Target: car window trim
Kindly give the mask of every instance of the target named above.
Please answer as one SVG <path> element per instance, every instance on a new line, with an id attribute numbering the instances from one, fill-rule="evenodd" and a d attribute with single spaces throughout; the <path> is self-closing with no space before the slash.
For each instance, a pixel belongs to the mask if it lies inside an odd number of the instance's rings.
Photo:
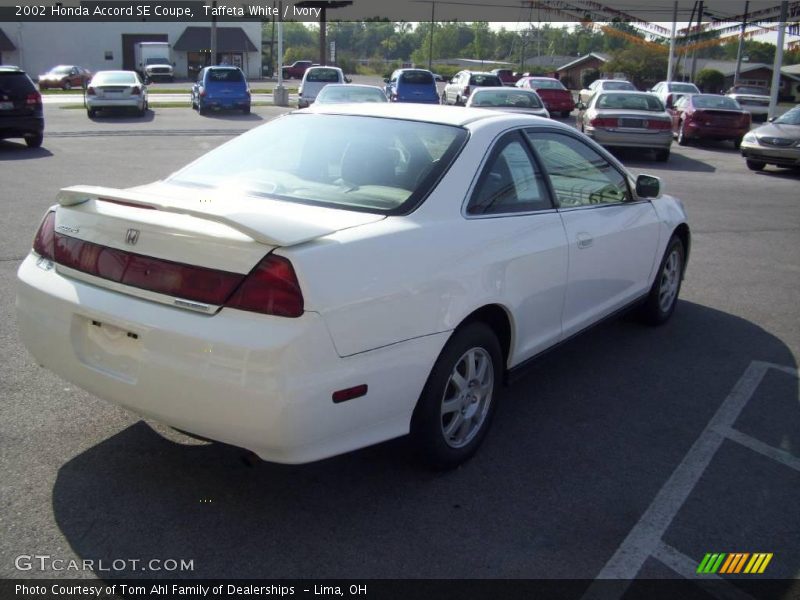
<path id="1" fill-rule="evenodd" d="M 488 150 L 486 151 L 465 195 L 465 199 L 462 203 L 461 212 L 462 217 L 468 220 L 479 219 L 514 217 L 557 213 L 554 199 L 552 186 L 549 177 L 543 177 L 546 192 L 550 204 L 550 208 L 525 211 L 518 211 L 503 213 L 496 213 L 477 215 L 469 214 L 468 209 L 469 205 L 477 190 L 478 184 L 489 162 L 502 150 L 507 144 L 506 140 L 516 136 L 521 142 L 522 146 L 533 166 L 539 169 L 539 175 L 544 175 L 544 171 L 538 157 L 531 152 L 529 144 L 524 134 L 525 127 L 515 127 L 501 132 L 493 139 Z"/>
<path id="2" fill-rule="evenodd" d="M 608 151 L 590 140 L 591 144 L 587 144 L 585 140 L 569 131 L 540 126 L 524 128 L 523 134 L 538 132 L 558 134 L 572 138 L 579 142 L 583 143 L 596 152 L 603 158 L 623 177 L 631 200 L 610 204 L 585 205 L 569 207 L 563 207 L 556 205 L 556 212 L 569 212 L 579 210 L 593 209 L 632 205 L 652 202 L 650 198 L 640 198 L 636 195 L 631 176 Z M 557 196 L 551 179 L 550 174 L 532 143 L 527 139 L 527 135 L 523 135 L 530 146 L 530 150 L 540 162 L 541 168 L 554 200 L 557 201 Z"/>

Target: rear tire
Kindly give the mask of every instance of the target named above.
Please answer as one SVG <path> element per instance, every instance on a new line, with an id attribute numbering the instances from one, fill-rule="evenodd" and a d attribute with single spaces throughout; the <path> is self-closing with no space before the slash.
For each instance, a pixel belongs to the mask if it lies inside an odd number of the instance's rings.
<path id="1" fill-rule="evenodd" d="M 683 277 L 683 271 L 685 264 L 685 250 L 681 239 L 673 235 L 668 244 L 655 279 L 645 302 L 639 310 L 639 315 L 645 323 L 656 326 L 666 323 L 673 314 L 678 298 Z"/>
<path id="2" fill-rule="evenodd" d="M 201 115 L 206 115 L 207 113 L 207 109 L 201 104 L 203 103 L 198 102 L 197 107 L 198 105 L 198 114 Z"/>
<path id="3" fill-rule="evenodd" d="M 242 109 L 243 114 L 250 114 L 251 110 L 251 107 L 248 105 Z"/>
<path id="4" fill-rule="evenodd" d="M 733 141 L 734 147 L 737 149 L 739 149 L 743 140 L 742 137 L 738 137 L 740 138 L 735 138 Z"/>
<path id="5" fill-rule="evenodd" d="M 446 105 L 448 104 L 446 92 L 442 92 L 440 100 L 442 105 Z"/>
<path id="6" fill-rule="evenodd" d="M 747 159 L 746 161 L 746 165 L 750 170 L 755 171 L 761 171 L 765 168 L 766 164 L 764 162 Z"/>
<path id="7" fill-rule="evenodd" d="M 62 89 L 66 91 L 73 89 L 72 88 L 72 86 L 70 82 L 68 81 L 67 81 L 63 84 Z"/>
<path id="8" fill-rule="evenodd" d="M 657 149 L 655 153 L 656 160 L 660 162 L 664 162 L 668 161 L 670 154 L 670 149 Z"/>
<path id="9" fill-rule="evenodd" d="M 432 369 L 412 417 L 411 436 L 420 459 L 434 469 L 451 469 L 466 461 L 475 453 L 487 434 L 496 406 L 502 372 L 502 352 L 496 335 L 485 323 L 474 322 L 457 329 L 445 346 Z"/>
<path id="10" fill-rule="evenodd" d="M 96 109 L 88 108 L 87 110 L 87 114 L 88 118 L 92 119 L 95 118 L 96 114 Z"/>
<path id="11" fill-rule="evenodd" d="M 27 147 L 29 148 L 38 148 L 42 145 L 43 141 L 43 133 L 40 132 L 33 134 L 24 137 Z"/>
<path id="12" fill-rule="evenodd" d="M 562 111 L 561 114 L 562 118 L 568 118 L 571 114 L 572 111 Z"/>

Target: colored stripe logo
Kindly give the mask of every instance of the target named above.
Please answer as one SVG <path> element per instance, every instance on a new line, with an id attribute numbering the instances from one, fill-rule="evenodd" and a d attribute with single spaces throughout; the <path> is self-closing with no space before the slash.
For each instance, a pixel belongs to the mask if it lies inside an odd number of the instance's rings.
<path id="1" fill-rule="evenodd" d="M 773 557 L 773 553 L 707 553 L 697 567 L 697 574 L 762 574 Z"/>

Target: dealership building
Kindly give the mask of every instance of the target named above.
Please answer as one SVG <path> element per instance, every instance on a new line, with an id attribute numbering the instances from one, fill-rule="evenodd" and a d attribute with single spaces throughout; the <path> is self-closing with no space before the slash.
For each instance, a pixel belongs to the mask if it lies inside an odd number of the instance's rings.
<path id="1" fill-rule="evenodd" d="M 0 64 L 18 65 L 34 77 L 47 71 L 54 66 L 62 64 L 82 66 L 92 71 L 121 69 L 134 70 L 134 43 L 144 41 L 164 41 L 171 45 L 176 77 L 192 79 L 201 67 L 211 64 L 230 64 L 240 66 L 249 78 L 259 78 L 261 73 L 262 24 L 256 20 L 220 23 L 217 27 L 217 60 L 211 60 L 211 23 L 161 22 L 0 22 Z"/>

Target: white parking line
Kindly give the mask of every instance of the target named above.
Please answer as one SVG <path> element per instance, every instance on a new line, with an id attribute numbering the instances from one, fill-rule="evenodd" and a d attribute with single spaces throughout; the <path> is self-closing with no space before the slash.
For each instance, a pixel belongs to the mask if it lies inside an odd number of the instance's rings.
<path id="1" fill-rule="evenodd" d="M 754 439 L 739 433 L 734 437 L 732 427 L 737 418 L 760 384 L 769 369 L 774 369 L 798 377 L 798 370 L 789 367 L 753 360 L 673 473 L 660 490 L 648 508 L 597 576 L 597 580 L 615 579 L 632 580 L 649 556 L 656 556 L 659 552 L 666 557 L 662 540 L 663 535 L 707 468 L 717 451 L 727 436 L 741 444 L 744 438 Z M 754 444 L 747 440 L 745 445 L 781 462 L 787 464 L 783 451 L 759 442 Z M 608 598 L 608 587 L 596 581 L 587 590 L 582 599 Z M 619 596 L 624 595 L 625 588 L 615 587 L 620 591 Z M 788 466 L 794 467 L 793 461 L 788 461 Z"/>

